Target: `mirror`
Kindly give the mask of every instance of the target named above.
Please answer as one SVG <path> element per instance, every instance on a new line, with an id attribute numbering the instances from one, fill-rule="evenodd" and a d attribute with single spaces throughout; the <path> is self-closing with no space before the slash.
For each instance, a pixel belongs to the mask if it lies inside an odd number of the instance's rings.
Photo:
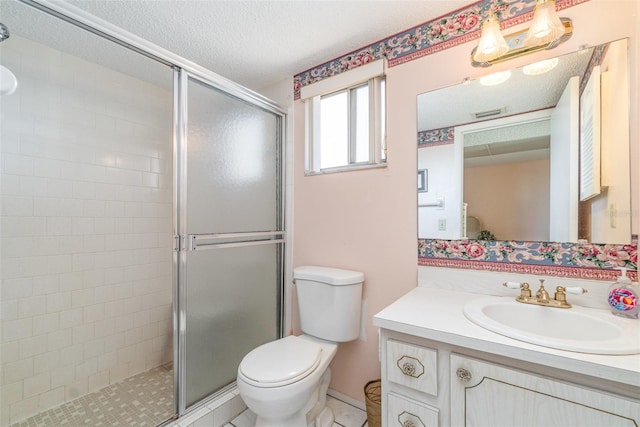
<path id="1" fill-rule="evenodd" d="M 418 192 L 419 238 L 578 242 L 623 244 L 631 242 L 631 199 L 629 153 L 629 94 L 627 40 L 622 39 L 502 73 L 419 95 L 417 99 L 418 125 L 418 177 L 428 176 L 428 185 Z"/>

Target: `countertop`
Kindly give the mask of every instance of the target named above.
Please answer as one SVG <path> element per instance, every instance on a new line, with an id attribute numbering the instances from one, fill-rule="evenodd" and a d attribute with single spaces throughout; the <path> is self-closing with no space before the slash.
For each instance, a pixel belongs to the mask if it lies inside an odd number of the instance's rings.
<path id="1" fill-rule="evenodd" d="M 464 316 L 462 309 L 465 303 L 474 299 L 488 297 L 486 295 L 423 287 L 417 287 L 390 305 L 374 316 L 373 323 L 377 327 L 465 348 L 547 366 L 567 371 L 601 378 L 635 387 L 640 387 L 640 355 L 605 355 L 587 354 L 554 349 L 531 344 L 494 333 L 473 323 Z"/>

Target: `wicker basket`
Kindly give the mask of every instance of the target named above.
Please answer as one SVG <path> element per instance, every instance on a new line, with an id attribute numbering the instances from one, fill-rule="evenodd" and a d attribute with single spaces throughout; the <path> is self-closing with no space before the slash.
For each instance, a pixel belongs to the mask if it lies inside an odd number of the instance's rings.
<path id="1" fill-rule="evenodd" d="M 368 427 L 381 427 L 381 380 L 379 379 L 368 382 L 364 387 L 364 390 L 366 407 Z"/>

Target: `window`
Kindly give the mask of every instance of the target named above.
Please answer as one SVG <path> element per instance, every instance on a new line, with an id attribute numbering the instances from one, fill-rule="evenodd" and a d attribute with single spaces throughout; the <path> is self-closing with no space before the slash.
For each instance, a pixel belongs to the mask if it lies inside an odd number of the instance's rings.
<path id="1" fill-rule="evenodd" d="M 363 83 L 322 95 L 315 96 L 307 100 L 307 157 L 306 174 L 333 172 L 380 165 L 386 163 L 385 134 L 385 81 L 383 77 L 375 77 Z"/>

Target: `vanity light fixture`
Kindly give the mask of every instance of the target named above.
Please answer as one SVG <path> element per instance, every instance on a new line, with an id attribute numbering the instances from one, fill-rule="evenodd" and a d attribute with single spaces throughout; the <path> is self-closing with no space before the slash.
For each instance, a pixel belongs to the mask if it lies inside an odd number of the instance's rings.
<path id="1" fill-rule="evenodd" d="M 534 46 L 551 42 L 564 35 L 564 26 L 556 12 L 556 0 L 538 0 L 534 10 L 534 16 L 525 41 L 525 45 Z"/>
<path id="2" fill-rule="evenodd" d="M 503 36 L 499 29 L 499 22 L 492 10 L 487 19 L 481 26 L 481 36 L 478 46 L 471 51 L 471 64 L 475 67 L 487 67 L 493 64 L 538 51 L 553 49 L 570 38 L 573 31 L 572 21 L 568 18 L 559 18 L 556 12 L 556 0 L 537 0 L 530 28 Z"/>
<path id="3" fill-rule="evenodd" d="M 508 52 L 509 48 L 500 30 L 499 22 L 492 10 L 491 10 L 487 19 L 482 25 L 481 30 L 481 37 L 478 46 L 473 54 L 473 59 L 478 62 L 488 62 L 498 58 Z"/>
<path id="4" fill-rule="evenodd" d="M 526 75 L 533 76 L 543 74 L 550 71 L 557 66 L 558 62 L 558 57 L 549 59 L 537 62 L 524 66 L 522 71 Z"/>

